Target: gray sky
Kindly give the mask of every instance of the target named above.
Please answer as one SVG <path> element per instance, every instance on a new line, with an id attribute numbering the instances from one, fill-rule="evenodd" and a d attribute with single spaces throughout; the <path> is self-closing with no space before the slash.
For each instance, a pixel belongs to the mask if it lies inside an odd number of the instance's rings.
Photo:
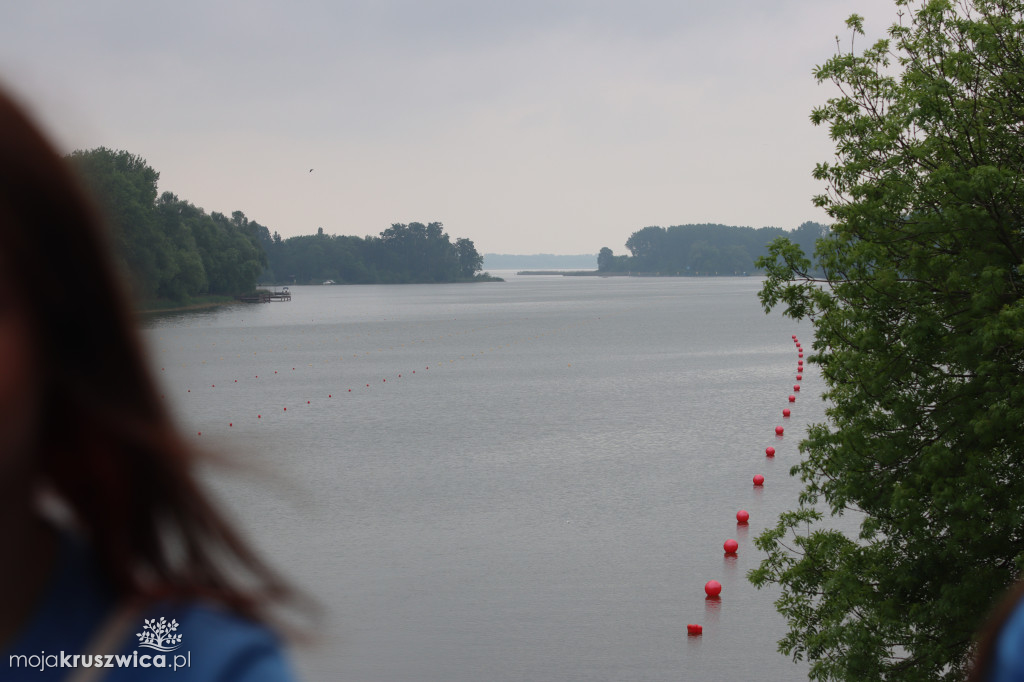
<path id="1" fill-rule="evenodd" d="M 833 155 L 827 132 L 808 123 L 811 108 L 835 93 L 831 85 L 816 85 L 810 72 L 835 52 L 835 35 L 848 39 L 842 21 L 854 11 L 867 17 L 869 35 L 880 36 L 896 16 L 892 0 L 674 0 L 361 1 L 227 2 L 212 0 L 37 0 L 6 3 L 0 11 L 0 79 L 36 111 L 63 151 L 104 146 L 140 154 L 161 174 L 160 187 L 211 211 L 240 211 L 286 236 L 311 233 L 374 235 L 394 222 L 443 221 L 449 234 L 473 239 L 481 253 L 595 253 L 604 245 L 621 254 L 626 238 L 639 227 L 703 222 L 793 228 L 805 220 L 826 220 L 810 199 L 821 187 L 809 176 L 815 163 Z"/>

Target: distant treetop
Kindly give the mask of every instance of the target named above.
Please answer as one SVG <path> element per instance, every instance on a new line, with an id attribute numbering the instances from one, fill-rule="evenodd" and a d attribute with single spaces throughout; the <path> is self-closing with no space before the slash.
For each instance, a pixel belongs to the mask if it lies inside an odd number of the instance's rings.
<path id="1" fill-rule="evenodd" d="M 599 252 L 597 261 L 598 271 L 608 273 L 625 272 L 667 275 L 741 275 L 756 271 L 755 260 L 768 253 L 768 245 L 777 237 L 786 236 L 813 253 L 817 240 L 828 235 L 829 227 L 808 220 L 791 233 L 776 227 L 751 228 L 712 224 L 693 224 L 673 226 L 666 228 L 655 226 L 646 227 L 633 233 L 625 244 L 631 255 L 615 256 L 610 248 L 604 246 Z"/>

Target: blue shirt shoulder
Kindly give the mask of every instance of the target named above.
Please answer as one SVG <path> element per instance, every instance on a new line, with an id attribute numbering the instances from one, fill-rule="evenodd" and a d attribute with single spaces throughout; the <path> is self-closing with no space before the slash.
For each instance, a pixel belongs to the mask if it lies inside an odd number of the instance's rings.
<path id="1" fill-rule="evenodd" d="M 997 639 L 990 670 L 989 677 L 989 682 L 1024 682 L 1024 601 L 1015 609 L 1004 625 Z"/>
<path id="2" fill-rule="evenodd" d="M 94 678 L 106 682 L 173 680 L 184 682 L 288 682 L 296 679 L 285 657 L 279 638 L 268 628 L 213 605 L 197 602 L 147 604 L 118 643 L 98 661 L 87 660 L 102 665 L 101 675 Z M 0 660 L 0 679 L 15 682 L 32 680 L 38 682 L 72 679 L 77 672 L 86 668 L 87 649 L 99 629 L 118 608 L 114 591 L 103 577 L 89 548 L 82 541 L 65 534 L 61 540 L 57 564 L 40 604 L 19 635 L 6 647 Z"/>

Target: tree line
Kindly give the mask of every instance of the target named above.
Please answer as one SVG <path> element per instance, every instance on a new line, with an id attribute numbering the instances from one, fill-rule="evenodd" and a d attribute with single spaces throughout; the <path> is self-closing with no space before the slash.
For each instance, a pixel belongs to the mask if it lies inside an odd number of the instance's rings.
<path id="1" fill-rule="evenodd" d="M 228 296 L 251 291 L 268 262 L 259 238 L 263 227 L 236 211 L 229 217 L 216 212 L 210 214 L 170 192 L 158 193 L 159 173 L 136 154 L 102 148 L 75 151 L 68 157 L 103 210 L 110 226 L 116 259 L 138 302 L 161 300 L 185 303 L 194 297 L 207 294 Z"/>
<path id="2" fill-rule="evenodd" d="M 469 238 L 458 238 L 453 242 L 440 222 L 394 224 L 376 236 L 363 237 L 325 234 L 321 227 L 316 234 L 282 239 L 278 233 L 262 235 L 262 244 L 270 263 L 260 281 L 279 283 L 317 284 L 330 280 L 339 283 L 365 284 L 370 283 L 435 283 L 494 279 L 485 274 L 478 274 L 482 267 L 483 259 Z"/>
<path id="3" fill-rule="evenodd" d="M 184 304 L 200 296 L 233 296 L 253 291 L 258 282 L 309 284 L 332 280 L 338 283 L 427 283 L 494 279 L 480 273 L 483 259 L 469 238 L 450 239 L 440 222 L 394 224 L 375 237 L 338 236 L 326 235 L 321 227 L 316 234 L 285 238 L 235 210 L 230 216 L 205 210 L 169 192 L 158 193 L 159 174 L 138 155 L 102 148 L 75 151 L 67 157 L 91 191 L 108 222 L 118 266 L 129 283 L 135 300 L 143 306 L 158 300 Z"/>
<path id="4" fill-rule="evenodd" d="M 828 227 L 814 222 L 805 222 L 792 232 L 775 227 L 763 227 L 758 229 L 714 224 L 690 224 L 667 227 L 651 226 L 634 232 L 625 244 L 631 255 L 615 256 L 610 248 L 604 247 L 599 251 L 597 263 L 599 272 L 672 275 L 738 275 L 751 273 L 757 269 L 755 260 L 767 254 L 769 243 L 780 237 L 788 237 L 809 252 L 813 252 L 816 241 L 828 234 Z"/>

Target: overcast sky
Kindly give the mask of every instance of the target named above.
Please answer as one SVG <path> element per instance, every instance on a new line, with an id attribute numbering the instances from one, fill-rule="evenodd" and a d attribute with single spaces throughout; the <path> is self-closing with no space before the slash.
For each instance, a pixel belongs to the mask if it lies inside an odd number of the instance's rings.
<path id="1" fill-rule="evenodd" d="M 892 0 L 540 0 L 444 0 L 232 2 L 209 0 L 37 0 L 5 3 L 0 12 L 0 79 L 35 110 L 62 151 L 105 146 L 141 155 L 161 174 L 160 187 L 211 211 L 240 211 L 285 236 L 312 233 L 375 235 L 394 222 L 442 221 L 450 235 L 471 237 L 481 253 L 595 253 L 604 245 L 621 254 L 629 234 L 644 226 L 708 222 L 792 229 L 805 220 L 826 220 L 810 199 L 821 187 L 809 176 L 815 163 L 832 157 L 827 131 L 809 124 L 810 109 L 835 93 L 831 85 L 816 85 L 811 70 L 833 54 L 846 17 L 854 11 L 867 17 L 869 35 L 880 36 L 896 16 Z"/>

